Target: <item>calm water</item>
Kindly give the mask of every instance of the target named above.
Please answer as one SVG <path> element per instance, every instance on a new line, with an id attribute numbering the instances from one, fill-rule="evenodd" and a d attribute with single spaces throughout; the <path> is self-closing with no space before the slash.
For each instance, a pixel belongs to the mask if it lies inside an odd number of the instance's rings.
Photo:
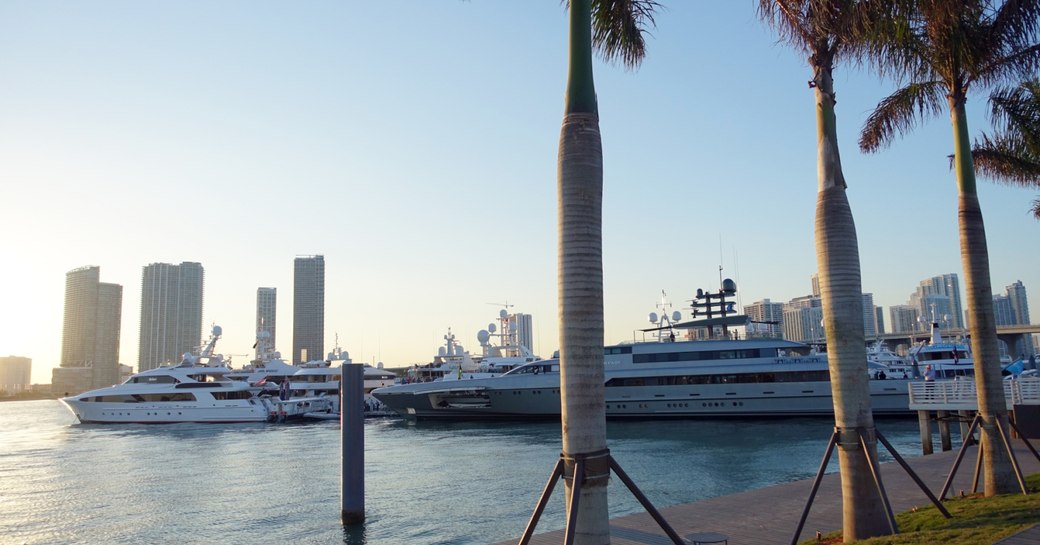
<path id="1" fill-rule="evenodd" d="M 561 450 L 559 423 L 499 423 L 413 424 L 400 420 L 368 420 L 365 429 L 366 524 L 346 531 L 340 526 L 339 423 L 275 424 L 124 426 L 80 425 L 58 401 L 0 402 L 0 543 L 31 544 L 98 543 L 118 544 L 167 543 L 410 545 L 423 544 L 480 545 L 519 538 Z M 768 421 L 609 422 L 608 443 L 614 457 L 656 506 L 663 507 L 814 476 L 834 422 L 827 419 L 788 419 Z M 879 427 L 905 457 L 920 453 L 916 419 L 879 420 Z M 612 480 L 610 495 L 612 517 L 642 510 L 617 478 Z M 563 527 L 562 484 L 537 529 L 544 531 Z"/>

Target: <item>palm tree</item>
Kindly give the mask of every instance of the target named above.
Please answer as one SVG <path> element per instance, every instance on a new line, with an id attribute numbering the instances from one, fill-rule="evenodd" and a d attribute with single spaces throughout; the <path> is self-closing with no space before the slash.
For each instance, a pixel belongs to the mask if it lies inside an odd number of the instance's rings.
<path id="1" fill-rule="evenodd" d="M 861 150 L 872 152 L 889 143 L 896 133 L 908 133 L 922 116 L 942 112 L 944 98 L 953 129 L 954 163 L 958 193 L 958 217 L 962 265 L 964 269 L 971 345 L 974 356 L 979 413 L 982 420 L 982 451 L 985 462 L 985 495 L 990 496 L 1013 490 L 1016 482 L 1008 453 L 1003 449 L 999 426 L 1006 427 L 1007 417 L 1001 377 L 984 222 L 978 199 L 965 106 L 969 91 L 1032 77 L 1040 61 L 1040 46 L 1036 42 L 1040 18 L 1040 0 L 890 0 L 892 25 L 882 41 L 875 43 L 872 53 L 882 75 L 891 74 L 907 84 L 880 102 L 865 124 L 860 141 Z"/>
<path id="2" fill-rule="evenodd" d="M 1028 187 L 1040 187 L 1040 78 L 1022 83 L 1016 87 L 1000 89 L 990 96 L 991 114 L 997 131 L 992 138 L 985 134 L 976 142 L 972 152 L 975 167 L 979 174 L 1001 182 Z M 1032 214 L 1040 221 L 1040 199 L 1033 201 Z"/>
<path id="3" fill-rule="evenodd" d="M 592 65 L 593 43 L 608 60 L 620 59 L 628 67 L 636 67 L 645 54 L 644 29 L 653 22 L 653 13 L 658 4 L 651 0 L 570 0 L 569 5 L 569 61 L 564 112 L 558 153 L 558 286 L 560 334 L 562 439 L 568 520 L 576 520 L 581 523 L 567 529 L 575 534 L 575 543 L 583 545 L 602 545 L 610 542 L 607 485 L 609 473 L 606 438 L 603 347 L 604 343 L 602 259 L 602 149 Z M 585 469 L 580 490 L 576 519 L 572 517 L 571 492 L 574 485 L 575 459 L 585 459 Z"/>
<path id="4" fill-rule="evenodd" d="M 759 15 L 772 25 L 783 39 L 806 54 L 813 74 L 810 84 L 815 96 L 818 149 L 818 191 L 815 226 L 816 250 L 836 427 L 839 438 L 839 459 L 843 498 L 843 534 L 846 542 L 891 533 L 884 506 L 872 476 L 871 460 L 876 460 L 877 450 L 872 413 L 865 346 L 860 265 L 856 230 L 846 191 L 847 186 L 841 167 L 836 131 L 835 98 L 832 75 L 834 63 L 857 46 L 855 36 L 867 21 L 861 3 L 854 0 L 836 1 L 802 0 L 759 0 Z M 867 440 L 861 443 L 860 432 Z"/>

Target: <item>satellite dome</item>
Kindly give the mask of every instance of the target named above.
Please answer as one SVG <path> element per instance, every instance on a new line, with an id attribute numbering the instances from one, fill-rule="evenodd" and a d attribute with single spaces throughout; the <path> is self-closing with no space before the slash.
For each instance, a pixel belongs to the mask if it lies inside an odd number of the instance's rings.
<path id="1" fill-rule="evenodd" d="M 496 330 L 497 329 L 495 324 L 493 323 L 489 323 L 487 330 L 491 333 L 494 333 Z"/>
<path id="2" fill-rule="evenodd" d="M 658 321 L 658 316 L 656 312 L 653 312 L 649 313 L 649 321 L 652 323 L 657 323 Z"/>
<path id="3" fill-rule="evenodd" d="M 723 280 L 721 288 L 721 291 L 727 294 L 734 294 L 737 289 L 735 282 L 731 279 L 728 278 Z"/>
<path id="4" fill-rule="evenodd" d="M 677 322 L 681 320 L 681 312 L 679 311 L 674 311 L 672 315 L 672 321 Z"/>
<path id="5" fill-rule="evenodd" d="M 212 328 L 212 334 L 216 336 L 221 336 L 222 332 L 222 328 L 218 325 L 214 325 Z"/>
<path id="6" fill-rule="evenodd" d="M 442 346 L 438 348 L 438 355 L 442 357 L 446 355 L 446 347 Z"/>
<path id="7" fill-rule="evenodd" d="M 505 318 L 508 316 L 508 313 L 506 309 L 501 309 L 499 313 L 499 317 L 504 319 Z"/>
<path id="8" fill-rule="evenodd" d="M 482 345 L 486 345 L 490 337 L 490 333 L 486 330 L 480 330 L 477 335 L 478 342 Z"/>

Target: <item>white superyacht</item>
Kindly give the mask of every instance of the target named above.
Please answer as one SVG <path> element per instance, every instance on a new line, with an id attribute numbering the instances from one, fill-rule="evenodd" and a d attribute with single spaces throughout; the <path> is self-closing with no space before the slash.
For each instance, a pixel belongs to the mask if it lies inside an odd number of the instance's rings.
<path id="1" fill-rule="evenodd" d="M 679 314 L 650 315 L 655 327 L 643 331 L 654 333 L 655 341 L 612 345 L 604 348 L 606 412 L 608 418 L 655 418 L 801 416 L 834 414 L 826 355 L 802 343 L 773 338 L 741 338 L 729 328 L 746 326 L 748 318 L 732 311 L 736 284 L 726 278 L 718 294 L 698 293 L 695 313 L 708 318 L 679 324 Z M 558 358 L 527 363 L 501 376 L 400 385 L 374 390 L 373 395 L 398 414 L 417 419 L 555 419 L 560 417 L 560 367 Z M 909 414 L 907 379 L 869 380 L 874 415 Z M 706 331 L 708 340 L 676 340 L 676 332 Z"/>

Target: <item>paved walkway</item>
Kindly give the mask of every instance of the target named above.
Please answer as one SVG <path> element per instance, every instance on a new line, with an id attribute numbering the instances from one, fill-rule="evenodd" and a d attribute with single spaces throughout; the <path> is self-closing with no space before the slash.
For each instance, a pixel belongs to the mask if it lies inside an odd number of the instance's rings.
<path id="1" fill-rule="evenodd" d="M 1040 544 L 1040 525 L 1036 525 L 1015 535 L 1000 541 L 995 545 L 1035 545 Z"/>
<path id="2" fill-rule="evenodd" d="M 696 532 L 717 532 L 729 536 L 729 545 L 789 545 L 812 486 L 812 478 L 756 490 L 661 509 L 662 515 L 681 537 Z M 824 477 L 799 540 L 812 539 L 818 531 L 825 533 L 842 529 L 840 478 L 836 472 Z M 648 514 L 643 512 L 611 519 L 611 545 L 671 545 L 671 541 Z M 898 464 L 891 462 L 881 465 L 883 482 L 894 511 L 898 513 L 915 507 L 932 505 L 928 498 Z M 934 494 L 939 494 L 957 455 L 957 448 L 951 451 L 905 459 Z M 950 495 L 970 491 L 978 447 L 970 447 L 954 479 Z M 1026 476 L 1040 471 L 1040 462 L 1029 451 L 1021 440 L 1014 440 L 1016 456 Z M 1040 525 L 1003 541 L 1001 545 L 1040 545 Z M 558 545 L 563 542 L 563 530 L 534 535 L 531 545 Z M 519 534 L 515 539 L 497 545 L 515 545 L 519 540 Z M 652 489 L 643 491 L 654 501 Z M 553 494 L 564 493 L 561 484 Z M 826 444 L 821 444 L 821 458 Z M 1040 441 L 1031 440 L 1035 448 Z"/>

